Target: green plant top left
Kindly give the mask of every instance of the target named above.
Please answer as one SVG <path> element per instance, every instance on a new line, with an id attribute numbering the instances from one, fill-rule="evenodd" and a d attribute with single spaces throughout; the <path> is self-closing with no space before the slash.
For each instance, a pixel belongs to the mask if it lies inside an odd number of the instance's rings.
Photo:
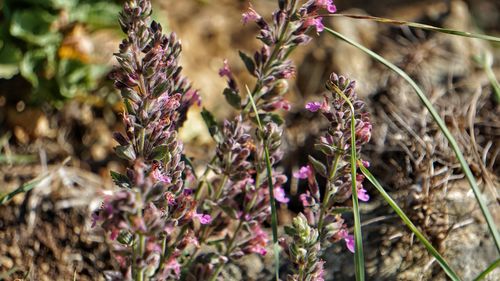
<path id="1" fill-rule="evenodd" d="M 27 82 L 26 91 L 31 92 L 30 101 L 35 102 L 48 102 L 54 105 L 66 99 L 85 94 L 97 88 L 99 79 L 103 77 L 109 71 L 109 67 L 95 61 L 91 55 L 93 47 L 88 34 L 99 29 L 108 28 L 114 28 L 120 8 L 116 3 L 100 0 L 5 0 L 1 7 L 0 18 L 0 79 L 11 79 L 19 76 Z M 25 89 L 16 89 L 17 93 Z"/>

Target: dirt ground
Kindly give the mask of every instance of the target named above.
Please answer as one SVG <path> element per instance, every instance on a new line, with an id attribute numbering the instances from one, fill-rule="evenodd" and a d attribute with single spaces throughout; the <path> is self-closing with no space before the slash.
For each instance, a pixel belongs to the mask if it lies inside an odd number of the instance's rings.
<path id="1" fill-rule="evenodd" d="M 103 89 L 86 99 L 71 100 L 60 111 L 43 107 L 19 109 L 19 100 L 15 95 L 3 94 L 0 98 L 0 193 L 9 191 L 30 180 L 45 175 L 44 179 L 36 188 L 0 207 L 0 280 L 104 280 L 100 272 L 114 267 L 107 242 L 99 231 L 90 227 L 90 212 L 99 206 L 100 191 L 113 188 L 108 171 L 124 168 L 113 154 L 112 132 L 121 128 L 116 93 L 107 96 L 111 86 L 104 83 Z M 292 110 L 284 115 L 287 126 L 284 148 L 287 152 L 282 165 L 288 176 L 307 160 L 304 155 L 311 152 L 310 145 L 324 125 L 302 109 L 305 102 L 320 97 L 325 80 L 333 70 L 358 81 L 358 95 L 367 102 L 374 124 L 373 138 L 363 155 L 372 163 L 370 168 L 400 205 L 465 280 L 471 280 L 499 257 L 474 197 L 446 140 L 409 86 L 400 78 L 357 50 L 323 33 L 308 46 L 297 51 L 293 58 L 299 70 L 287 98 L 294 104 Z M 328 25 L 377 52 L 398 65 L 419 83 L 437 108 L 461 147 L 486 196 L 495 219 L 500 226 L 499 186 L 500 166 L 497 160 L 500 150 L 500 104 L 495 99 L 485 71 L 474 61 L 474 57 L 488 51 L 500 62 L 500 46 L 478 40 L 339 17 L 327 19 Z M 250 81 L 237 54 L 238 49 L 250 51 L 258 46 L 255 27 L 241 25 L 241 14 L 247 6 L 247 1 L 233 0 L 206 1 L 202 0 L 159 1 L 155 1 L 156 17 L 179 35 L 183 44 L 182 64 L 186 74 L 201 92 L 204 106 L 214 112 L 219 120 L 232 114 L 231 108 L 220 102 L 225 82 L 217 73 L 226 57 L 241 81 Z M 439 266 L 371 187 L 367 186 L 372 200 L 361 208 L 368 280 L 447 280 Z M 500 4 L 495 1 L 445 1 L 345 1 L 335 2 L 341 13 L 369 14 L 500 36 Z M 194 108 L 181 134 L 189 157 L 196 158 L 195 166 L 202 168 L 209 156 L 205 152 L 214 146 L 199 114 L 200 108 Z M 271 260 L 251 256 L 224 271 L 225 280 L 270 280 Z M 327 250 L 326 280 L 354 280 L 353 259 L 340 245 Z M 119 38 L 112 34 L 97 33 L 90 36 L 100 59 L 112 63 L 111 55 L 117 49 Z M 298 210 L 298 199 L 293 197 L 297 186 L 286 186 L 293 196 L 289 209 L 280 209 L 280 222 L 285 225 Z M 270 15 L 276 1 L 254 0 L 254 8 Z M 484 280 L 494 280 L 500 273 L 498 268 Z M 493 69 L 500 78 L 500 63 Z M 2 85 L 13 85 L 1 80 Z M 68 156 L 69 162 L 62 164 Z"/>

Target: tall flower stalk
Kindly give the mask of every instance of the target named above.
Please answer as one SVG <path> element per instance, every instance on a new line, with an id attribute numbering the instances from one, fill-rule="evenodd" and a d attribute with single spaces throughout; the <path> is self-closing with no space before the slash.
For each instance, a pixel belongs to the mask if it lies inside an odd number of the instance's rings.
<path id="1" fill-rule="evenodd" d="M 188 243 L 178 243 L 187 240 L 197 241 L 190 230 L 184 236 L 176 238 L 176 228 L 186 226 L 191 226 L 193 219 L 207 224 L 209 217 L 196 212 L 197 203 L 189 190 L 185 188 L 183 177 L 189 172 L 181 158 L 183 150 L 182 144 L 177 138 L 177 128 L 182 124 L 188 107 L 198 100 L 198 94 L 180 74 L 182 68 L 177 64 L 181 46 L 174 34 L 164 35 L 160 24 L 150 20 L 151 4 L 149 0 L 131 0 L 126 2 L 120 17 L 120 25 L 126 37 L 119 46 L 119 52 L 114 55 L 119 63 L 110 76 L 121 93 L 125 107 L 123 114 L 124 134 L 117 132 L 114 136 L 119 145 L 115 149 L 118 156 L 126 160 L 127 168 L 125 175 L 112 171 L 112 176 L 115 182 L 121 189 L 106 197 L 101 208 L 94 215 L 94 222 L 99 223 L 112 240 L 116 240 L 114 251 L 114 256 L 119 264 L 119 271 L 106 272 L 107 280 L 165 280 L 179 277 L 180 272 L 179 255 Z"/>
<path id="2" fill-rule="evenodd" d="M 310 156 L 308 165 L 301 168 L 293 175 L 300 179 L 306 179 L 308 184 L 307 192 L 299 196 L 304 207 L 304 213 L 294 220 L 292 227 L 285 228 L 289 238 L 281 241 L 286 253 L 295 265 L 295 270 L 288 276 L 288 280 L 323 280 L 318 272 L 322 272 L 323 262 L 320 258 L 322 249 L 333 243 L 343 240 L 350 251 L 355 252 L 354 237 L 349 234 L 341 214 L 351 208 L 352 182 L 351 152 L 353 147 L 358 156 L 363 145 L 370 140 L 372 126 L 368 114 L 364 109 L 364 102 L 358 99 L 355 92 L 355 82 L 333 73 L 327 83 L 327 87 L 330 91 L 330 95 L 325 95 L 322 102 L 311 102 L 306 105 L 306 109 L 312 112 L 319 112 L 328 122 L 328 129 L 315 145 L 316 150 L 322 154 L 322 161 Z M 362 201 L 369 201 L 369 196 L 363 186 L 364 176 L 360 174 L 355 177 L 357 198 Z M 352 148 L 351 133 L 351 115 L 354 114 L 355 142 Z M 317 180 L 317 175 L 323 178 L 326 183 L 322 195 Z M 369 166 L 368 162 L 360 160 L 364 166 Z M 354 113 L 352 113 L 349 103 L 353 105 Z"/>
<path id="3" fill-rule="evenodd" d="M 266 21 L 251 5 L 243 15 L 243 23 L 255 22 L 260 28 L 258 39 L 263 43 L 262 47 L 251 56 L 241 52 L 239 54 L 249 73 L 256 78 L 253 90 L 241 91 L 247 87 L 239 87 L 226 60 L 219 73 L 222 77 L 226 77 L 228 84 L 223 94 L 230 105 L 239 111 L 239 116 L 233 120 L 224 122 L 223 128 L 211 124 L 212 132 L 218 144 L 216 158 L 211 168 L 219 175 L 212 184 L 212 190 L 206 198 L 212 202 L 211 214 L 216 222 L 232 221 L 228 225 L 233 225 L 234 231 L 226 236 L 225 242 L 218 253 L 220 261 L 213 272 L 211 280 L 217 279 L 226 261 L 250 253 L 266 254 L 266 247 L 268 243 L 267 235 L 259 226 L 271 217 L 274 244 L 278 246 L 277 221 L 275 200 L 281 203 L 288 203 L 282 186 L 287 180 L 286 176 L 276 171 L 275 166 L 283 157 L 280 149 L 283 121 L 275 112 L 282 109 L 289 110 L 291 106 L 284 96 L 288 90 L 288 80 L 295 75 L 295 67 L 288 57 L 296 47 L 308 43 L 312 38 L 306 34 L 311 28 L 321 33 L 323 26 L 318 13 L 322 8 L 333 14 L 336 9 L 331 1 L 309 1 L 299 6 L 298 1 L 278 1 L 279 7 L 273 14 L 270 22 Z M 202 227 L 200 243 L 209 237 L 216 225 Z M 275 247 L 275 257 L 279 255 L 279 247 Z M 279 268 L 278 258 L 274 267 Z"/>

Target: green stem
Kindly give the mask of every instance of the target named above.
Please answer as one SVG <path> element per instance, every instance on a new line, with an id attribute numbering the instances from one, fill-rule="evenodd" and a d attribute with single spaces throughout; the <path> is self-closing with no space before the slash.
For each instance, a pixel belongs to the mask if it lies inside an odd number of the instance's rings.
<path id="1" fill-rule="evenodd" d="M 326 186 L 325 196 L 322 203 L 320 210 L 320 216 L 318 222 L 318 230 L 321 234 L 324 220 L 324 216 L 327 208 L 327 205 L 329 201 L 332 194 L 331 185 L 334 185 L 333 181 L 336 175 L 338 167 L 339 162 L 342 155 L 341 153 L 337 153 L 333 164 L 332 169 L 330 172 L 330 177 Z"/>
<path id="2" fill-rule="evenodd" d="M 356 163 L 357 159 L 356 146 L 355 123 L 355 111 L 353 106 L 351 102 L 347 96 L 334 84 L 330 84 L 330 85 L 336 93 L 342 97 L 349 106 L 351 113 L 351 153 L 350 157 L 351 173 L 352 197 L 353 204 L 354 224 L 355 248 L 355 253 L 354 253 L 356 269 L 356 280 L 362 281 L 365 280 L 364 258 L 363 251 L 362 241 L 361 224 L 361 220 L 359 210 L 359 204 L 357 192 L 357 183 L 356 179 L 357 167 Z"/>

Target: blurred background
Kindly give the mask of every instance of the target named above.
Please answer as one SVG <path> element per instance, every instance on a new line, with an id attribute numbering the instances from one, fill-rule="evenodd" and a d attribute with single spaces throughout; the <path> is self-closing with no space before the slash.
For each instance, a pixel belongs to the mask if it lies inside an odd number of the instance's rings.
<path id="1" fill-rule="evenodd" d="M 100 205 L 99 192 L 113 187 L 108 171 L 124 169 L 113 151 L 112 132 L 122 128 L 119 114 L 123 110 L 120 98 L 107 76 L 115 62 L 112 56 L 123 36 L 116 20 L 123 0 L 0 0 L 0 196 L 33 179 L 41 179 L 34 189 L 0 206 L 0 280 L 73 280 L 104 280 L 99 273 L 114 266 L 107 244 L 99 230 L 90 227 L 90 212 Z M 498 257 L 478 207 L 447 143 L 410 87 L 397 76 L 359 51 L 325 33 L 315 37 L 311 44 L 294 52 L 297 74 L 287 96 L 293 106 L 289 112 L 282 112 L 287 125 L 284 148 L 286 152 L 280 168 L 289 175 L 307 161 L 306 154 L 312 152 L 311 145 L 325 124 L 303 109 L 306 102 L 319 99 L 324 89 L 324 82 L 332 71 L 357 80 L 358 95 L 367 102 L 374 124 L 372 140 L 364 154 L 372 164 L 371 169 L 411 218 L 439 249 L 465 280 L 470 280 Z M 500 150 L 500 100 L 496 99 L 481 58 L 491 54 L 493 72 L 500 77 L 500 45 L 484 41 L 343 17 L 325 18 L 325 24 L 380 54 L 403 69 L 422 86 L 455 136 L 490 202 L 490 208 L 499 224 L 500 216 L 498 194 L 500 167 L 497 160 Z M 232 0 L 153 0 L 154 17 L 167 30 L 176 32 L 183 43 L 181 62 L 188 77 L 203 96 L 202 106 L 213 112 L 220 121 L 234 114 L 230 107 L 220 102 L 225 83 L 217 74 L 226 58 L 242 83 L 253 83 L 238 55 L 238 50 L 252 51 L 259 47 L 256 25 L 242 25 L 241 16 L 248 6 L 248 1 Z M 378 196 L 373 188 L 366 186 L 373 199 L 362 207 L 363 230 L 369 280 L 446 280 L 438 266 Z M 435 26 L 500 36 L 500 2 L 493 0 L 445 1 L 375 0 L 337 0 L 338 13 L 370 15 L 430 24 Z M 187 156 L 194 159 L 195 168 L 203 168 L 211 154 L 213 143 L 200 116 L 201 107 L 191 109 L 181 133 Z M 248 257 L 235 264 L 225 276 L 229 280 L 269 280 L 270 262 L 256 257 Z M 353 257 L 339 246 L 328 250 L 328 280 L 353 280 Z M 280 206 L 280 224 L 286 224 L 300 209 L 296 196 L 304 189 L 291 179 L 285 189 L 292 199 L 289 206 Z M 268 17 L 276 7 L 276 0 L 252 0 L 255 9 Z"/>

